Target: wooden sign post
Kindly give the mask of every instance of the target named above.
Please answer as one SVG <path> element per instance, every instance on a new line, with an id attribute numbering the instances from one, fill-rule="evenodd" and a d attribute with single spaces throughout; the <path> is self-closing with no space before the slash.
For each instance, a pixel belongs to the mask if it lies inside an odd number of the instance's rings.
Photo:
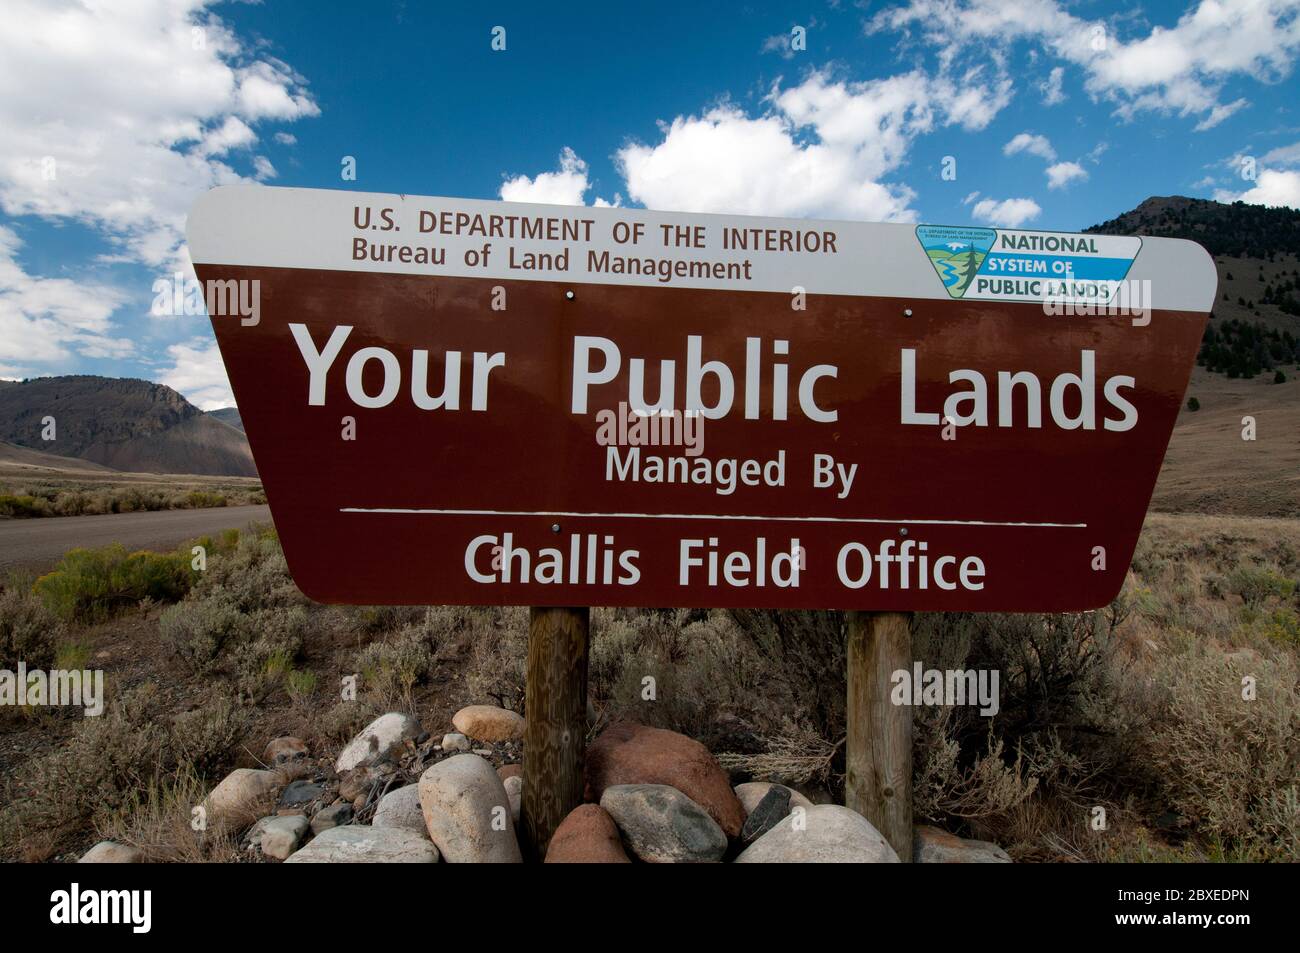
<path id="1" fill-rule="evenodd" d="M 847 682 L 846 805 L 866 817 L 884 836 L 905 863 L 912 858 L 912 707 L 891 703 L 891 675 L 898 670 L 910 671 L 913 661 L 909 613 L 847 612 Z"/>
<path id="2" fill-rule="evenodd" d="M 551 837 L 563 818 L 583 801 L 589 640 L 589 608 L 531 608 L 526 679 L 526 718 L 520 822 L 523 850 L 535 860 L 544 860 Z"/>
<path id="3" fill-rule="evenodd" d="M 586 606 L 851 610 L 848 622 L 848 798 L 906 858 L 910 855 L 910 709 L 890 703 L 890 675 L 913 664 L 905 611 L 1064 612 L 1101 608 L 1120 593 L 1218 286 L 1212 257 L 1191 241 L 1001 228 L 796 220 L 257 186 L 221 186 L 196 201 L 186 238 L 294 583 L 309 597 L 331 604 L 531 605 L 523 823 L 528 845 L 540 858 L 561 818 L 581 800 L 588 623 Z M 221 305 L 246 291 L 259 304 L 245 317 Z"/>

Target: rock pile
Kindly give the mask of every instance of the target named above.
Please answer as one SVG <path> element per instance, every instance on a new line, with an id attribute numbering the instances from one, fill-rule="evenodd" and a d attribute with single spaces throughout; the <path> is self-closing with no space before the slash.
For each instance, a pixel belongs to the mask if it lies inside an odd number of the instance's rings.
<path id="1" fill-rule="evenodd" d="M 492 705 L 472 705 L 455 713 L 450 731 L 436 741 L 410 715 L 392 711 L 374 720 L 353 738 L 333 762 L 312 760 L 306 744 L 294 737 L 275 738 L 265 749 L 266 770 L 237 768 L 210 792 L 203 805 L 209 821 L 246 831 L 242 843 L 257 856 L 293 863 L 519 863 L 523 859 L 518 832 L 524 778 L 519 760 L 525 724 L 521 715 Z M 790 787 L 770 782 L 747 782 L 736 786 L 705 746 L 676 732 L 623 722 L 607 729 L 587 747 L 586 802 L 567 815 L 554 833 L 544 860 L 548 863 L 689 863 L 731 861 L 739 863 L 898 863 L 895 851 L 865 818 L 842 805 L 816 804 Z M 923 863 L 1010 862 L 1008 855 L 993 843 L 962 839 L 933 827 L 916 827 L 913 859 Z M 81 862 L 131 862 L 143 859 L 136 849 L 104 840 L 89 851 Z"/>

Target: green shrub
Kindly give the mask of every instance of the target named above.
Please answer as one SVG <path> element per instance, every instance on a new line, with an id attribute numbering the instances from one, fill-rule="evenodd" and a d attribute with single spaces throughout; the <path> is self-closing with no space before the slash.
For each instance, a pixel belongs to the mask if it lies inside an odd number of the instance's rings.
<path id="1" fill-rule="evenodd" d="M 1227 654 L 1213 646 L 1191 640 L 1184 649 L 1161 657 L 1146 683 L 1152 715 L 1147 732 L 1143 732 L 1142 757 L 1149 763 L 1160 801 L 1227 849 L 1246 850 L 1257 859 L 1293 859 L 1300 836 L 1300 817 L 1294 802 L 1300 741 L 1300 669 L 1293 655 L 1268 657 Z M 1253 676 L 1257 695 L 1250 701 L 1243 698 L 1242 677 Z"/>
<path id="2" fill-rule="evenodd" d="M 1295 581 L 1270 568 L 1252 567 L 1240 567 L 1229 574 L 1227 582 L 1228 590 L 1240 596 L 1247 607 L 1258 608 L 1271 599 L 1289 599 L 1295 590 Z"/>
<path id="3" fill-rule="evenodd" d="M 315 693 L 318 687 L 319 679 L 315 672 L 304 670 L 293 670 L 288 673 L 285 680 L 285 690 L 294 704 L 305 704 Z"/>
<path id="4" fill-rule="evenodd" d="M 307 604 L 308 600 L 299 592 L 290 575 L 281 548 L 273 533 L 256 531 L 241 534 L 231 551 L 219 552 L 221 559 L 209 559 L 207 571 L 201 573 L 195 588 L 195 596 L 200 599 L 210 592 L 221 591 L 228 595 L 240 612 L 251 612 L 261 609 Z"/>
<path id="5" fill-rule="evenodd" d="M 60 670 L 69 671 L 86 669 L 90 660 L 92 650 L 89 643 L 77 640 L 61 642 L 56 648 L 53 667 Z"/>
<path id="6" fill-rule="evenodd" d="M 230 696 L 219 695 L 201 707 L 175 716 L 173 720 L 171 733 L 177 764 L 204 775 L 215 772 L 242 738 L 253 729 L 253 720 L 249 710 L 238 705 Z"/>
<path id="7" fill-rule="evenodd" d="M 160 602 L 175 602 L 189 590 L 194 578 L 187 553 L 164 554 L 144 551 L 130 553 L 118 543 L 98 549 L 75 549 L 66 554 L 55 569 L 37 580 L 34 590 L 51 611 L 65 619 L 91 622 L 100 621 L 147 598 Z"/>
<path id="8" fill-rule="evenodd" d="M 589 673 L 590 694 L 610 719 L 626 718 L 687 733 L 717 751 L 747 754 L 762 753 L 765 738 L 780 746 L 791 736 L 838 738 L 844 725 L 823 729 L 814 705 L 819 695 L 804 678 L 811 657 L 819 646 L 805 642 L 809 653 L 796 659 L 786 655 L 778 630 L 782 625 L 798 626 L 796 613 L 766 619 L 763 614 L 741 615 L 721 610 L 599 610 L 595 613 Z M 837 673 L 826 673 L 822 681 L 839 680 L 843 711 L 843 668 Z"/>
<path id="9" fill-rule="evenodd" d="M 368 724 L 382 713 L 382 709 L 363 700 L 340 701 L 320 718 L 316 726 L 326 739 L 336 742 L 346 742 L 351 740 Z"/>
<path id="10" fill-rule="evenodd" d="M 22 495 L 2 494 L 0 498 L 0 516 L 15 518 L 30 518 L 50 515 L 52 509 L 45 499 L 28 495 Z"/>
<path id="11" fill-rule="evenodd" d="M 15 670 L 19 661 L 24 661 L 29 668 L 46 668 L 54 658 L 56 645 L 64 631 L 64 625 L 31 590 L 30 578 L 16 574 L 9 577 L 0 593 L 0 668 Z"/>
<path id="12" fill-rule="evenodd" d="M 736 634 L 751 645 L 768 670 L 776 677 L 777 694 L 770 706 L 783 710 L 781 718 L 797 707 L 802 709 L 809 724 L 822 738 L 835 739 L 842 734 L 845 715 L 846 684 L 844 675 L 846 662 L 844 613 L 829 611 L 789 611 L 737 610 L 731 613 L 737 624 Z"/>
<path id="13" fill-rule="evenodd" d="M 426 617 L 426 607 L 411 606 L 383 605 L 385 606 L 344 606 L 344 612 L 350 619 L 353 626 L 360 634 L 371 637 L 396 631 L 401 628 L 419 623 Z"/>
<path id="14" fill-rule="evenodd" d="M 197 581 L 183 601 L 161 613 L 160 628 L 164 640 L 187 669 L 195 673 L 223 672 L 235 678 L 240 695 L 259 701 L 282 681 L 300 655 L 308 624 L 307 601 L 293 583 L 274 534 L 256 531 L 203 538 L 197 542 L 208 550 L 207 570 L 195 574 Z"/>
<path id="15" fill-rule="evenodd" d="M 413 686 L 428 680 L 435 668 L 435 649 L 432 640 L 422 626 L 407 626 L 380 641 L 372 642 L 357 653 L 353 663 L 356 671 L 361 675 L 364 691 L 384 708 L 393 705 L 410 707 Z"/>
<path id="16" fill-rule="evenodd" d="M 0 811 L 0 850 L 16 849 L 19 844 L 43 841 L 54 851 L 84 840 L 92 830 L 109 828 L 139 802 L 140 795 L 163 783 L 194 773 L 196 765 L 214 776 L 230 765 L 233 753 L 248 725 L 246 713 L 220 694 L 197 710 L 170 718 L 157 686 L 147 684 L 110 700 L 102 717 L 78 719 L 75 730 L 65 744 L 26 766 L 20 778 L 6 777 L 5 805 Z"/>
<path id="17" fill-rule="evenodd" d="M 188 508 L 209 508 L 224 507 L 228 504 L 226 498 L 222 493 L 197 490 L 188 493 L 184 498 L 184 506 Z"/>
<path id="18" fill-rule="evenodd" d="M 241 694 L 259 701 L 282 681 L 301 654 L 308 619 L 305 609 L 299 605 L 260 610 L 244 615 L 237 629 L 238 637 L 232 648 L 227 669 L 235 676 Z"/>
<path id="19" fill-rule="evenodd" d="M 362 683 L 367 699 L 378 706 L 401 707 L 410 703 L 410 688 L 429 679 L 439 654 L 446 648 L 456 647 L 470 655 L 464 678 L 465 697 L 480 701 L 493 699 L 517 711 L 522 701 L 527 629 L 527 610 L 515 607 L 491 608 L 460 607 L 362 606 L 345 608 L 342 613 L 369 644 L 354 657 L 353 670 L 363 676 Z"/>
<path id="20" fill-rule="evenodd" d="M 108 484 L 28 483 L 21 485 L 0 485 L 0 517 L 21 518 L 56 516 L 94 515 L 189 508 L 207 508 L 252 503 L 266 503 L 262 488 L 241 485 L 216 487 L 204 486 L 161 486 Z"/>
<path id="21" fill-rule="evenodd" d="M 247 856 L 240 848 L 238 831 L 225 825 L 214 825 L 200 837 L 192 830 L 193 808 L 207 796 L 209 786 L 194 770 L 181 764 L 175 772 L 155 779 L 144 791 L 134 792 L 127 805 L 97 830 L 97 836 L 141 850 L 147 863 L 241 862 Z"/>
<path id="22" fill-rule="evenodd" d="M 212 668 L 223 647 L 240 628 L 242 617 L 233 599 L 215 592 L 211 597 L 198 599 L 190 598 L 164 610 L 159 619 L 160 631 L 164 641 L 189 670 L 196 673 L 207 672 Z"/>
<path id="23" fill-rule="evenodd" d="M 90 494 L 79 491 L 71 491 L 57 496 L 53 507 L 58 516 L 73 516 L 88 515 L 105 512 L 96 507 L 96 499 Z"/>
<path id="24" fill-rule="evenodd" d="M 952 724 L 954 708 L 932 708 L 919 710 L 920 724 L 914 726 L 916 737 L 914 753 L 913 808 L 914 816 L 952 826 L 954 819 L 989 821 L 1008 814 L 1023 805 L 1035 793 L 1039 780 L 1023 757 L 1007 757 L 1004 742 L 995 738 L 991 731 L 986 737 L 986 748 L 970 757 L 966 756 Z"/>
<path id="25" fill-rule="evenodd" d="M 186 668 L 195 674 L 222 671 L 237 678 L 242 692 L 259 699 L 287 673 L 301 653 L 309 616 L 303 606 L 293 605 L 243 610 L 237 594 L 224 589 L 203 586 L 194 590 L 185 600 L 163 611 L 159 620 L 161 636 Z"/>
<path id="26" fill-rule="evenodd" d="M 1296 648 L 1300 648 L 1300 615 L 1293 608 L 1276 608 L 1272 613 L 1264 617 L 1260 621 L 1261 628 L 1266 637 L 1277 642 Z"/>
<path id="27" fill-rule="evenodd" d="M 464 676 L 465 700 L 483 701 L 491 699 L 501 706 L 522 712 L 524 704 L 528 625 L 528 610 L 517 607 L 492 607 L 488 608 L 452 610 L 440 613 L 435 609 L 431 614 L 431 627 L 442 626 L 443 638 L 457 640 L 469 649 L 469 661 Z"/>

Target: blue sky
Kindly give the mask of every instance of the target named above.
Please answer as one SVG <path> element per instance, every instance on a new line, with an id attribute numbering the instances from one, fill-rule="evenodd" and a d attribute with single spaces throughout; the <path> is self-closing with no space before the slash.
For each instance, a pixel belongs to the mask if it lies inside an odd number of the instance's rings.
<path id="1" fill-rule="evenodd" d="M 206 408 L 231 402 L 204 317 L 151 315 L 154 281 L 188 267 L 182 224 L 192 198 L 216 184 L 244 179 L 280 185 L 796 216 L 1079 229 L 1112 217 L 1152 195 L 1177 194 L 1300 207 L 1300 120 L 1294 64 L 1300 53 L 1300 0 L 1128 4 L 1047 0 L 914 0 L 898 3 L 674 4 L 510 4 L 268 2 L 263 4 L 152 0 L 124 4 L 11 0 L 0 50 L 0 303 L 0 377 L 91 372 L 162 380 Z M 356 181 L 339 177 L 344 156 L 356 158 Z M 491 49 L 497 26 L 505 29 L 505 50 Z"/>

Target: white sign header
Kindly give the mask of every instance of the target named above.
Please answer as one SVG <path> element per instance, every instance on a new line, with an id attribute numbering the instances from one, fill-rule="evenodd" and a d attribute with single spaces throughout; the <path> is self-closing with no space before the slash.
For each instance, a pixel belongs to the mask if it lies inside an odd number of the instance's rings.
<path id="1" fill-rule="evenodd" d="M 661 212 L 628 208 L 562 206 L 259 186 L 225 186 L 198 198 L 187 225 L 191 257 L 196 263 L 269 267 L 751 291 L 946 300 L 1057 301 L 1108 303 L 1124 283 L 1149 282 L 1142 300 L 1146 308 L 1208 312 L 1213 306 L 1217 279 L 1207 253 L 1195 243 L 1176 239 L 1138 238 L 966 227 L 823 221 Z"/>

